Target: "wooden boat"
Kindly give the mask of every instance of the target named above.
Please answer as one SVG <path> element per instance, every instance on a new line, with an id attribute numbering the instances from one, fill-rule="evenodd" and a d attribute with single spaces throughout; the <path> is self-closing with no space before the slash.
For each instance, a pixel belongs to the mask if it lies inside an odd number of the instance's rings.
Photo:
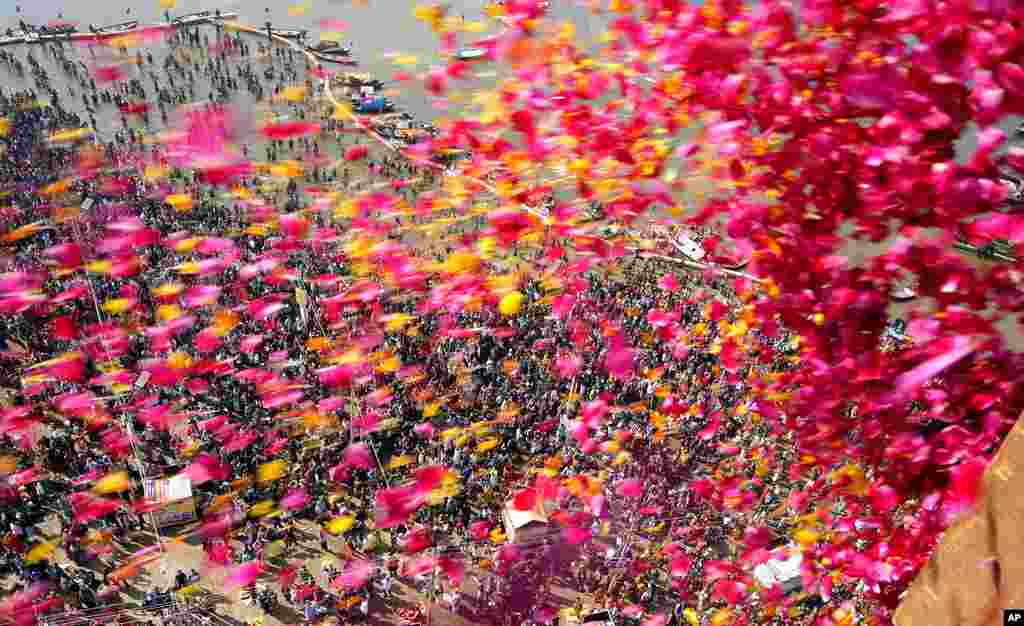
<path id="1" fill-rule="evenodd" d="M 174 19 L 172 22 L 177 25 L 190 25 L 204 23 L 213 19 L 213 13 L 210 11 L 202 11 L 198 12 L 187 14 Z"/>
<path id="2" fill-rule="evenodd" d="M 138 28 L 138 20 L 133 20 L 99 28 L 90 25 L 90 30 L 99 35 L 117 35 L 124 34 Z"/>
<path id="3" fill-rule="evenodd" d="M 546 9 L 550 8 L 551 3 L 547 0 L 541 0 L 538 4 L 539 8 L 547 10 Z M 493 5 L 502 6 L 505 4 L 504 0 L 494 0 Z"/>
<path id="4" fill-rule="evenodd" d="M 367 114 L 374 114 L 389 113 L 394 111 L 394 104 L 390 99 L 383 97 L 372 97 L 359 99 L 353 98 L 353 109 L 356 113 Z"/>
<path id="5" fill-rule="evenodd" d="M 309 31 L 294 29 L 281 29 L 271 28 L 271 33 L 276 36 L 291 39 L 300 39 Z"/>
<path id="6" fill-rule="evenodd" d="M 335 77 L 334 80 L 337 84 L 357 88 L 367 86 L 378 89 L 383 87 L 383 83 L 380 79 L 373 78 L 370 74 L 366 73 L 357 74 L 353 73 L 346 73 L 342 75 Z"/>
<path id="7" fill-rule="evenodd" d="M 986 245 L 979 246 L 963 241 L 954 244 L 954 248 L 959 252 L 976 255 L 979 259 L 997 261 L 1007 263 L 1016 263 L 1018 260 L 1013 245 L 999 240 L 995 240 Z"/>
<path id="8" fill-rule="evenodd" d="M 24 43 L 26 34 L 24 31 L 12 31 L 11 34 L 0 37 L 0 46 L 1 46 L 19 43 Z"/>
<path id="9" fill-rule="evenodd" d="M 41 41 L 53 41 L 65 39 L 70 39 L 72 35 L 77 34 L 78 30 L 75 26 L 69 24 L 53 27 L 41 27 L 38 31 L 39 36 Z"/>
<path id="10" fill-rule="evenodd" d="M 319 41 L 316 45 L 308 46 L 308 50 L 315 53 L 328 54 L 338 54 L 346 56 L 351 54 L 351 48 L 348 46 L 344 46 L 339 43 L 331 41 Z"/>
<path id="11" fill-rule="evenodd" d="M 332 63 L 349 66 L 357 66 L 358 62 L 347 55 L 339 54 L 334 55 L 310 51 L 310 52 L 319 62 Z"/>
<path id="12" fill-rule="evenodd" d="M 186 14 L 172 20 L 172 24 L 180 26 L 184 26 L 205 23 L 210 21 L 231 20 L 237 19 L 238 15 L 235 11 L 209 11 L 207 10 Z"/>

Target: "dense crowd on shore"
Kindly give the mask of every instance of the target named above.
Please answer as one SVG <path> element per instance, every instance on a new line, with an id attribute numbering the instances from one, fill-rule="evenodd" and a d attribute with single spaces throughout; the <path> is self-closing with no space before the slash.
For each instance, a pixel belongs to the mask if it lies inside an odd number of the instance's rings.
<path id="1" fill-rule="evenodd" d="M 71 111 L 35 60 L 29 61 L 37 89 L 0 96 L 6 127 L 0 177 L 5 215 L 0 282 L 0 379 L 7 390 L 0 418 L 0 459 L 6 480 L 0 517 L 0 565 L 8 580 L 0 615 L 26 624 L 47 613 L 99 607 L 135 594 L 151 607 L 198 585 L 215 569 L 271 614 L 286 602 L 310 625 L 330 613 L 352 621 L 395 612 L 417 621 L 432 602 L 481 624 L 551 623 L 562 610 L 609 608 L 617 624 L 695 624 L 718 618 L 756 583 L 741 562 L 754 550 L 761 562 L 787 548 L 796 522 L 783 512 L 800 483 L 792 441 L 757 414 L 771 408 L 754 397 L 755 379 L 785 373 L 796 360 L 789 335 L 753 333 L 751 353 L 738 357 L 722 339 L 746 333 L 743 301 L 722 278 L 682 272 L 674 264 L 591 240 L 592 250 L 541 272 L 509 270 L 511 261 L 484 251 L 522 225 L 463 231 L 444 244 L 424 244 L 403 221 L 410 213 L 430 216 L 437 190 L 433 174 L 392 155 L 370 153 L 371 162 L 301 168 L 276 190 L 262 190 L 250 163 L 224 178 L 208 166 L 178 166 L 170 148 L 148 145 L 127 118 L 137 114 L 148 132 L 153 112 L 137 103 L 154 102 L 165 127 L 178 104 L 209 99 L 191 110 L 219 116 L 240 90 L 261 101 L 306 80 L 305 63 L 292 51 L 220 32 L 178 30 L 163 68 L 140 51 L 137 76 L 100 85 L 58 46 L 39 48 L 71 81 L 66 100 L 82 100 L 86 113 Z M 155 587 L 138 574 L 157 558 L 143 478 L 189 476 L 198 519 L 183 532 L 203 545 L 208 568 Z M 325 111 L 306 103 L 294 106 L 297 118 L 324 121 L 315 134 L 267 142 L 267 163 L 346 149 Z M 769 612 L 750 600 L 739 619 L 784 625 L 810 619 L 820 599 L 797 593 Z M 123 128 L 106 142 L 51 140 L 60 130 L 79 127 L 105 105 L 120 107 Z M 507 541 L 507 508 L 549 515 L 547 530 L 535 540 Z M 288 558 L 300 544 L 340 558 L 340 569 L 312 577 L 302 559 Z M 865 611 L 859 589 L 837 584 L 832 601 Z M 397 599 L 397 584 L 416 590 L 423 606 L 410 612 Z M 346 206 L 325 188 L 366 190 Z M 23 74 L 23 63 L 5 51 L 0 70 Z M 247 60 L 255 54 L 273 61 L 261 70 Z M 212 85 L 209 93 L 196 92 L 199 75 Z M 778 601 L 784 592 L 774 587 L 760 592 Z M 552 245 L 543 252 L 557 260 L 564 249 Z"/>
<path id="2" fill-rule="evenodd" d="M 351 285 L 353 259 L 324 246 L 284 248 L 285 240 L 250 234 L 222 237 L 245 226 L 244 212 L 211 197 L 185 214 L 143 192 L 137 174 L 120 193 L 102 194 L 88 214 L 8 246 L 7 275 L 38 281 L 45 260 L 79 229 L 92 234 L 73 255 L 91 259 L 122 232 L 145 233 L 145 243 L 129 250 L 143 271 L 112 275 L 77 276 L 45 279 L 46 299 L 17 306 L 18 315 L 5 317 L 5 384 L 11 389 L 3 448 L 16 462 L 25 484 L 9 492 L 4 562 L 22 580 L 12 591 L 25 592 L 37 581 L 52 581 L 49 592 L 82 607 L 96 607 L 130 581 L 112 547 L 147 529 L 140 509 L 142 477 L 120 424 L 131 421 L 139 456 L 156 473 L 185 468 L 196 486 L 201 535 L 211 563 L 227 567 L 270 561 L 269 546 L 279 540 L 292 549 L 296 521 L 352 520 L 344 535 L 350 558 L 382 564 L 404 554 L 404 569 L 379 568 L 379 583 L 365 589 L 391 589 L 393 577 L 445 569 L 434 590 L 419 576 L 422 589 L 441 599 L 467 581 L 450 562 L 456 554 L 469 557 L 476 599 L 449 603 L 483 623 L 551 617 L 556 600 L 544 593 L 554 582 L 596 597 L 597 603 L 658 610 L 680 591 L 700 592 L 703 560 L 725 558 L 737 533 L 779 505 L 779 483 L 765 479 L 759 506 L 730 520 L 695 500 L 684 484 L 712 470 L 750 476 L 761 455 L 779 454 L 766 429 L 745 429 L 737 422 L 692 421 L 669 434 L 650 414 L 664 404 L 657 391 L 665 380 L 683 384 L 690 396 L 672 399 L 676 406 L 700 403 L 710 414 L 734 410 L 744 402 L 746 387 L 697 345 L 681 356 L 654 338 L 662 324 L 644 311 L 678 311 L 680 325 L 708 324 L 708 297 L 719 320 L 733 304 L 720 284 L 705 288 L 686 274 L 668 281 L 672 267 L 639 257 L 622 261 L 622 276 L 579 275 L 565 286 L 574 303 L 544 304 L 546 289 L 539 281 L 526 285 L 523 311 L 504 321 L 495 313 L 418 312 L 419 302 L 381 299 L 357 308 L 338 285 Z M 546 467 L 562 478 L 602 475 L 607 502 L 601 511 L 579 511 L 583 528 L 608 542 L 581 549 L 557 533 L 523 550 L 492 545 L 489 533 L 502 531 L 504 505 L 531 482 L 530 471 Z M 391 544 L 375 531 L 375 495 L 417 476 L 406 468 L 444 467 L 460 486 L 443 504 L 424 507 L 390 531 Z M 324 382 L 325 353 L 313 348 L 326 324 L 337 341 L 408 364 L 395 371 L 368 372 L 342 397 Z M 183 228 L 221 246 L 235 259 L 215 280 L 189 280 L 168 298 L 165 282 L 188 256 L 180 253 Z M 44 146 L 56 109 L 14 110 L 8 149 L 68 165 L 84 151 Z M 26 188 L 12 199 L 26 223 L 47 215 L 37 193 L 61 167 L 28 171 L 13 159 L 4 186 Z M 648 376 L 622 383 L 606 370 L 600 334 L 615 331 L 639 341 L 636 367 Z M 193 352 L 187 380 L 170 371 L 114 400 L 99 400 L 103 386 L 128 384 L 159 355 Z M 83 351 L 82 372 L 33 389 L 26 367 L 72 350 Z M 609 439 L 608 456 L 582 454 L 574 419 L 581 406 L 599 417 Z M 315 590 L 285 575 L 282 593 L 317 618 L 345 589 Z M 60 545 L 76 567 L 25 558 L 46 533 L 35 527 L 56 515 Z M 99 479 L 124 470 L 132 486 L 94 512 L 75 500 L 93 492 Z M 695 563 L 683 577 L 669 577 L 663 546 L 683 540 Z M 311 411 L 335 425 L 355 418 L 353 426 L 305 432 L 284 425 Z M 267 522 L 230 517 L 266 502 L 287 502 L 284 515 Z M 246 310 L 222 343 L 200 330 L 205 322 Z M 290 469 L 277 479 L 240 487 L 237 481 L 281 462 Z M 307 319 L 292 292 L 301 284 L 324 319 Z M 171 317 L 166 310 L 203 292 L 214 294 L 208 303 Z M 94 305 L 127 298 L 139 304 L 117 319 Z M 643 498 L 616 498 L 611 485 L 643 481 Z M 362 441 L 381 459 L 408 459 L 409 466 L 386 468 L 366 459 Z M 434 562 L 422 562 L 429 545 L 453 546 Z M 380 332 L 407 319 L 418 332 Z M 734 458 L 721 447 L 728 438 L 744 455 Z M 324 536 L 321 548 L 336 551 L 339 543 Z M 767 361 L 774 367 L 786 367 L 782 354 Z M 305 387 L 301 394 L 272 390 L 291 386 Z M 94 190 L 103 177 L 75 185 Z M 318 231 L 335 228 L 325 222 L 308 225 Z M 778 342 L 765 341 L 764 350 L 775 354 Z M 568 511 L 571 493 L 557 496 Z M 199 184 L 191 191 L 202 199 L 207 191 Z M 33 428 L 19 429 L 22 412 Z M 103 584 L 85 572 L 100 570 Z M 630 455 L 629 464 L 606 463 Z M 304 448 L 313 435 L 318 447 Z"/>

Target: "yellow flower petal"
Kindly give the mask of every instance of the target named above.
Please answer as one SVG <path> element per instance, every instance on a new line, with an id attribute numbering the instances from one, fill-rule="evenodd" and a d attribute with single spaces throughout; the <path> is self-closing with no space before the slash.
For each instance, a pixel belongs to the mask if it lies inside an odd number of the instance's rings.
<path id="1" fill-rule="evenodd" d="M 500 441 L 496 438 L 492 437 L 483 440 L 479 442 L 476 448 L 476 453 L 481 453 L 486 452 L 495 448 L 499 445 Z"/>
<path id="2" fill-rule="evenodd" d="M 330 533 L 336 535 L 342 534 L 354 527 L 355 519 L 353 516 L 340 516 L 331 520 L 325 524 L 325 530 Z"/>
<path id="3" fill-rule="evenodd" d="M 276 460 L 260 465 L 258 469 L 257 473 L 259 482 L 268 482 L 276 480 L 284 476 L 287 471 L 287 463 L 282 460 Z"/>
<path id="4" fill-rule="evenodd" d="M 103 494 L 119 493 L 127 490 L 131 487 L 131 483 L 126 471 L 118 471 L 109 474 L 99 480 L 93 488 L 96 493 Z"/>
<path id="5" fill-rule="evenodd" d="M 276 508 L 275 503 L 271 500 L 264 500 L 253 505 L 248 512 L 248 516 L 253 517 L 263 517 L 272 513 Z"/>
<path id="6" fill-rule="evenodd" d="M 168 356 L 167 363 L 169 367 L 176 369 L 185 369 L 191 366 L 193 362 L 192 357 L 186 353 L 182 352 L 175 352 Z"/>
<path id="7" fill-rule="evenodd" d="M 194 205 L 194 200 L 189 194 L 172 194 L 165 197 L 165 202 L 173 207 L 177 211 L 183 212 L 191 210 Z"/>
<path id="8" fill-rule="evenodd" d="M 25 561 L 30 564 L 46 559 L 49 555 L 53 553 L 56 547 L 53 543 L 47 542 L 42 542 L 35 545 L 25 556 Z"/>
<path id="9" fill-rule="evenodd" d="M 525 296 L 519 292 L 513 292 L 504 296 L 499 303 L 499 309 L 502 314 L 508 316 L 516 315 L 521 310 Z"/>
<path id="10" fill-rule="evenodd" d="M 157 319 L 163 322 L 171 321 L 180 317 L 184 314 L 182 310 L 177 304 L 169 304 L 167 305 L 161 305 L 157 307 L 156 313 Z"/>
<path id="11" fill-rule="evenodd" d="M 126 298 L 118 298 L 106 301 L 101 308 L 106 312 L 112 315 L 119 315 L 131 309 L 135 303 L 133 300 Z"/>
<path id="12" fill-rule="evenodd" d="M 413 457 L 409 455 L 400 455 L 394 457 L 390 459 L 387 465 L 387 469 L 398 469 L 405 466 L 409 465 L 413 463 Z"/>
<path id="13" fill-rule="evenodd" d="M 175 282 L 170 282 L 159 286 L 153 289 L 153 295 L 160 297 L 168 297 L 176 295 L 180 293 L 185 289 L 183 284 Z"/>
<path id="14" fill-rule="evenodd" d="M 306 97 L 306 90 L 304 86 L 291 86 L 286 88 L 281 92 L 280 97 L 285 100 L 292 102 L 302 102 Z"/>

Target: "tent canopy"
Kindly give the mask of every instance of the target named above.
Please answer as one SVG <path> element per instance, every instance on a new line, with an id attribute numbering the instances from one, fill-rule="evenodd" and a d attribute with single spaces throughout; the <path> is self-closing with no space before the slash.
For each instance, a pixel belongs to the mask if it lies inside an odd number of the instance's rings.
<path id="1" fill-rule="evenodd" d="M 548 517 L 538 510 L 532 510 L 522 511 L 515 508 L 513 501 L 509 501 L 504 504 L 503 519 L 507 536 L 511 542 L 515 542 L 527 540 L 537 532 L 543 532 L 548 526 Z"/>
<path id="2" fill-rule="evenodd" d="M 505 507 L 505 511 L 509 521 L 510 525 L 513 529 L 520 529 L 533 523 L 548 524 L 548 518 L 539 511 L 533 510 L 522 511 L 515 508 L 513 501 L 507 501 Z"/>
<path id="3" fill-rule="evenodd" d="M 801 566 L 803 557 L 799 549 L 794 549 L 787 558 L 772 559 L 755 567 L 753 573 L 756 580 L 764 587 L 771 587 L 778 584 L 788 591 L 799 586 L 801 579 Z"/>

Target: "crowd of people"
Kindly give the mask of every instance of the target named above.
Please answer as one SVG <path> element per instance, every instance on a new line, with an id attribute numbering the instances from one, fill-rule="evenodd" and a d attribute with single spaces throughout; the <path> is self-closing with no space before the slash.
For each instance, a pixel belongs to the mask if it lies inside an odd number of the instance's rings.
<path id="1" fill-rule="evenodd" d="M 392 610 L 419 621 L 437 605 L 481 624 L 551 623 L 563 611 L 609 609 L 616 624 L 640 624 L 645 615 L 662 614 L 668 624 L 692 623 L 687 608 L 703 615 L 729 608 L 729 595 L 716 587 L 753 527 L 772 528 L 766 548 L 786 545 L 793 522 L 780 513 L 795 479 L 783 470 L 794 461 L 790 442 L 757 420 L 750 379 L 784 371 L 793 363 L 789 337 L 758 336 L 748 363 L 728 363 L 719 339 L 742 325 L 742 302 L 725 280 L 681 272 L 674 263 L 630 252 L 601 268 L 582 255 L 556 273 L 509 272 L 476 250 L 489 235 L 469 228 L 414 260 L 422 239 L 400 221 L 322 212 L 313 184 L 358 189 L 418 177 L 394 202 L 429 208 L 438 181 L 430 173 L 390 154 L 373 155 L 368 169 L 333 175 L 312 167 L 281 190 L 263 190 L 251 173 L 230 181 L 247 192 L 232 198 L 200 171 L 174 166 L 165 181 L 150 180 L 145 168 L 170 165 L 160 145 L 149 147 L 127 119 L 137 114 L 149 130 L 149 112 L 130 103 L 154 101 L 165 124 L 172 106 L 208 97 L 211 112 L 243 90 L 262 100 L 306 79 L 296 53 L 215 30 L 175 31 L 163 68 L 138 52 L 139 77 L 99 85 L 59 44 L 38 48 L 60 69 L 45 70 L 29 55 L 37 91 L 1 94 L 0 109 L 8 121 L 0 176 L 5 214 L 0 339 L 4 388 L 0 448 L 4 476 L 0 562 L 11 583 L 4 593 L 41 613 L 101 606 L 137 589 L 157 596 L 204 584 L 183 571 L 173 582 L 149 583 L 139 572 L 160 556 L 143 482 L 185 473 L 192 482 L 197 520 L 183 532 L 200 538 L 210 569 L 223 569 L 252 602 L 271 615 L 288 604 L 310 625 L 330 613 L 352 621 Z M 49 141 L 55 132 L 84 125 L 104 103 L 122 107 L 122 127 L 109 143 Z M 335 127 L 326 123 L 320 136 L 269 141 L 264 156 L 275 162 L 284 150 L 319 154 Z M 548 521 L 540 537 L 512 540 L 508 508 L 539 511 Z M 476 276 L 478 265 L 493 267 L 491 280 L 518 282 L 518 299 L 500 305 Z M 63 70 L 79 92 L 86 114 L 67 111 L 46 72 Z M 735 487 L 723 508 L 699 488 L 710 479 Z M 314 559 L 339 563 L 323 570 L 289 556 L 298 544 L 315 545 Z M 422 610 L 402 608 L 397 584 L 416 592 Z M 814 601 L 794 597 L 792 613 L 769 618 L 788 624 Z M 17 53 L 4 52 L 0 71 L 25 72 Z M 79 214 L 57 215 L 62 207 L 92 200 Z M 315 119 L 324 113 L 304 103 L 295 112 Z M 688 345 L 666 340 L 671 331 L 689 335 Z M 199 74 L 212 84 L 209 94 L 196 91 Z M 836 588 L 832 595 L 856 597 L 855 589 Z"/>

